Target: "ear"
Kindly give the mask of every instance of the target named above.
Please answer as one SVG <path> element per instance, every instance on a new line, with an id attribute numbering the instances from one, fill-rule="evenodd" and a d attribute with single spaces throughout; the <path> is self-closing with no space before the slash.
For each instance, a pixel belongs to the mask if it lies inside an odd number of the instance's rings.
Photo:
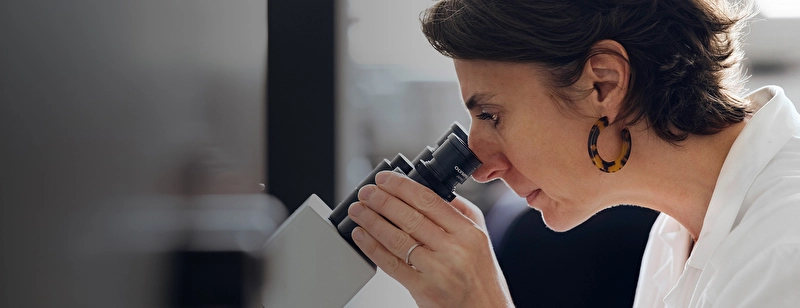
<path id="1" fill-rule="evenodd" d="M 590 50 L 590 57 L 587 61 L 579 81 L 582 88 L 591 88 L 591 93 L 588 98 L 597 117 L 608 116 L 610 124 L 618 121 L 617 116 L 624 101 L 628 88 L 630 76 L 630 67 L 626 50 L 621 44 L 612 40 L 601 40 L 594 44 Z"/>

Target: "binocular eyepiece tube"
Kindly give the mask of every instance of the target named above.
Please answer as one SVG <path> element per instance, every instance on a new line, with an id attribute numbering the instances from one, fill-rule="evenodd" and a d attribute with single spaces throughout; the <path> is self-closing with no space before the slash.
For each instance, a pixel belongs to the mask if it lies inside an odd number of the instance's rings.
<path id="1" fill-rule="evenodd" d="M 363 255 L 351 238 L 351 232 L 358 225 L 347 216 L 347 212 L 351 204 L 358 201 L 358 192 L 364 185 L 375 184 L 375 175 L 380 172 L 389 170 L 407 175 L 408 177 L 432 190 L 443 199 L 449 202 L 455 199 L 454 190 L 457 185 L 461 184 L 482 164 L 475 154 L 468 148 L 468 137 L 462 126 L 458 122 L 454 122 L 446 132 L 437 142 L 435 147 L 427 146 L 411 162 L 402 154 L 397 154 L 392 161 L 385 159 L 375 167 L 365 179 L 340 203 L 333 210 L 329 219 L 338 230 L 341 236 L 371 264 L 370 260 Z"/>

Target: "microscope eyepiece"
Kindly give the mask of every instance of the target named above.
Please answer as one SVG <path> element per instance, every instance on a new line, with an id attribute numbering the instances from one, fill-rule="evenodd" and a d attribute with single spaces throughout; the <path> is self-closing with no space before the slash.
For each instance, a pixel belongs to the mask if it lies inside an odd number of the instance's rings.
<path id="1" fill-rule="evenodd" d="M 416 178 L 416 173 L 430 185 L 425 185 L 435 191 L 439 196 L 448 201 L 452 201 L 455 196 L 452 193 L 456 185 L 464 183 L 467 179 L 481 164 L 481 163 L 475 155 L 460 138 L 453 132 L 446 140 L 443 144 L 438 147 L 429 161 L 422 161 L 417 164 L 412 172 L 408 176 L 418 182 L 422 182 Z"/>

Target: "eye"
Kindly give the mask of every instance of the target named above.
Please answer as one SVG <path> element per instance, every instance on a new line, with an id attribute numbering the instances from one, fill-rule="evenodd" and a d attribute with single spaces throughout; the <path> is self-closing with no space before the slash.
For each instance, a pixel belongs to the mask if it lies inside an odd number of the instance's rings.
<path id="1" fill-rule="evenodd" d="M 475 117 L 480 120 L 491 121 L 493 122 L 496 127 L 497 125 L 499 120 L 497 114 L 495 114 L 483 111 Z"/>

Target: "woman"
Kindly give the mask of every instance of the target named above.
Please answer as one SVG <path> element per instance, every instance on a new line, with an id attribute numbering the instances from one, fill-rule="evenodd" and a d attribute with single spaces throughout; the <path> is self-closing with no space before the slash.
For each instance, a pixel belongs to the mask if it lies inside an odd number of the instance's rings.
<path id="1" fill-rule="evenodd" d="M 423 31 L 435 49 L 454 60 L 464 102 L 473 119 L 468 144 L 484 164 L 472 175 L 478 182 L 500 179 L 541 213 L 550 229 L 569 230 L 605 208 L 619 204 L 635 204 L 662 212 L 652 230 L 643 261 L 635 303 L 642 307 L 770 307 L 800 304 L 800 222 L 800 155 L 800 116 L 779 87 L 765 87 L 748 96 L 740 96 L 738 28 L 747 16 L 748 7 L 732 8 L 723 0 L 632 0 L 580 1 L 440 0 L 423 17 Z M 489 243 L 480 213 L 468 201 L 459 198 L 449 204 L 409 178 L 383 172 L 376 177 L 377 185 L 363 187 L 348 213 L 359 226 L 351 234 L 360 248 L 380 267 L 406 287 L 421 307 L 504 307 L 513 305 Z"/>

